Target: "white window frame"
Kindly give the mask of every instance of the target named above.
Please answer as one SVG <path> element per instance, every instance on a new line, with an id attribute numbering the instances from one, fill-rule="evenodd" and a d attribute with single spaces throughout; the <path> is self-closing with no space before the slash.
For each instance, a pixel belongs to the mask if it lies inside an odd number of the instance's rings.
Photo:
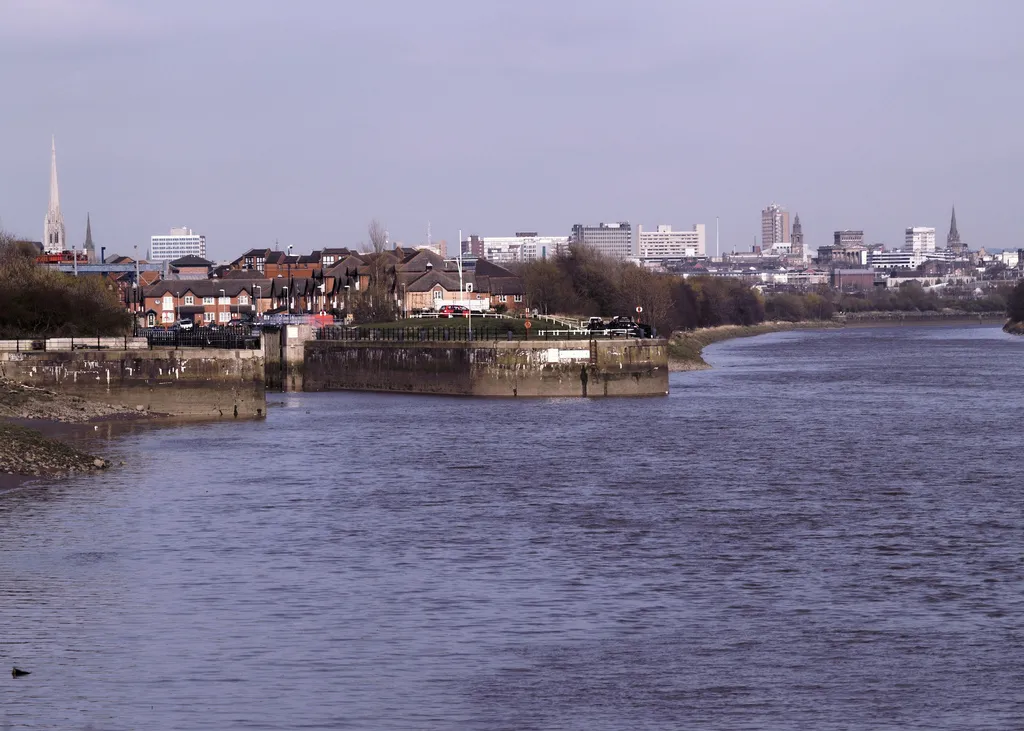
<path id="1" fill-rule="evenodd" d="M 162 305 L 163 309 L 173 309 L 174 305 L 174 300 L 173 295 L 167 294 L 162 297 Z"/>
<path id="2" fill-rule="evenodd" d="M 216 302 L 214 297 L 210 297 L 204 296 L 203 299 L 203 305 L 212 305 Z"/>
<path id="3" fill-rule="evenodd" d="M 214 322 L 216 313 L 207 311 L 203 313 L 203 318 L 204 322 Z"/>
<path id="4" fill-rule="evenodd" d="M 194 305 L 194 296 L 190 295 L 186 295 L 184 298 L 184 303 L 186 306 L 190 306 Z"/>
<path id="5" fill-rule="evenodd" d="M 433 301 L 444 300 L 444 290 L 439 288 L 432 291 Z"/>
<path id="6" fill-rule="evenodd" d="M 219 322 L 224 323 L 230 322 L 231 317 L 231 313 L 227 311 L 220 311 L 219 314 Z"/>
<path id="7" fill-rule="evenodd" d="M 473 292 L 473 284 L 471 283 L 466 283 L 465 286 L 465 291 L 469 293 Z"/>
<path id="8" fill-rule="evenodd" d="M 238 297 L 238 305 L 249 305 L 249 300 L 248 296 L 244 294 L 240 294 Z"/>
<path id="9" fill-rule="evenodd" d="M 174 319 L 174 312 L 161 312 L 161 323 L 166 324 L 173 323 Z"/>
<path id="10" fill-rule="evenodd" d="M 222 296 L 218 298 L 218 305 L 230 305 L 231 301 L 230 296 Z"/>
<path id="11" fill-rule="evenodd" d="M 514 302 L 519 303 L 523 302 L 523 295 L 517 295 L 519 294 L 515 295 L 514 296 Z"/>

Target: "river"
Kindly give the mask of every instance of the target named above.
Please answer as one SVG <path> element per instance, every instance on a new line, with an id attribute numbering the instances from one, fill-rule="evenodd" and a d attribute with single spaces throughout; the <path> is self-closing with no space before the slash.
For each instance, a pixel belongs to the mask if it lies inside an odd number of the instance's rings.
<path id="1" fill-rule="evenodd" d="M 127 465 L 97 476 L 33 485 L 0 495 L 0 661 L 33 671 L 27 678 L 0 680 L 0 729 L 1007 729 L 1024 727 L 1024 492 L 1020 472 L 1024 342 L 992 327 L 908 326 L 781 333 L 709 346 L 710 371 L 672 374 L 670 397 L 630 400 L 482 400 L 351 393 L 275 396 L 266 421 L 140 430 L 99 445 Z"/>

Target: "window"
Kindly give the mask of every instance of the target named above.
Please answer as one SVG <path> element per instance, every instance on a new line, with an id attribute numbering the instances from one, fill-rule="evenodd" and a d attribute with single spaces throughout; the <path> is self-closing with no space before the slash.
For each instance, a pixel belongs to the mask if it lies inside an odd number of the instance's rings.
<path id="1" fill-rule="evenodd" d="M 173 322 L 173 318 L 174 316 L 173 312 L 162 312 L 161 315 L 161 323 L 169 323 Z"/>
<path id="2" fill-rule="evenodd" d="M 443 290 L 439 289 L 435 289 L 432 293 L 434 300 L 443 300 L 444 296 Z"/>
<path id="3" fill-rule="evenodd" d="M 222 324 L 230 321 L 230 316 L 231 316 L 230 312 L 224 311 L 219 312 L 219 320 Z"/>
<path id="4" fill-rule="evenodd" d="M 227 296 L 222 296 L 218 298 L 218 304 L 222 305 L 226 305 L 230 304 L 231 298 Z"/>
<path id="5" fill-rule="evenodd" d="M 163 297 L 163 309 L 173 309 L 173 295 L 168 294 Z"/>
<path id="6" fill-rule="evenodd" d="M 206 305 L 210 305 L 214 304 L 214 297 L 203 297 L 203 304 Z"/>
<path id="7" fill-rule="evenodd" d="M 514 302 L 519 303 L 523 302 L 523 296 L 521 295 L 514 295 Z"/>
<path id="8" fill-rule="evenodd" d="M 214 321 L 215 317 L 215 313 L 211 312 L 203 312 L 203 318 L 204 322 L 210 322 Z"/>
<path id="9" fill-rule="evenodd" d="M 194 296 L 192 295 L 186 295 L 184 298 L 184 303 L 186 306 L 190 306 L 194 305 Z"/>
<path id="10" fill-rule="evenodd" d="M 471 283 L 466 283 L 465 287 L 465 291 L 468 292 L 472 292 L 473 290 L 473 284 Z"/>
<path id="11" fill-rule="evenodd" d="M 245 294 L 240 294 L 238 297 L 238 305 L 245 305 L 249 304 L 249 297 Z"/>

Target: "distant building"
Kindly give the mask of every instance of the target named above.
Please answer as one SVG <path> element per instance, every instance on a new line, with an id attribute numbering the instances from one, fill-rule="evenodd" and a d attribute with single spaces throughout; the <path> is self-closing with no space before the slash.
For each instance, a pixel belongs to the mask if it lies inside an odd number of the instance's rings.
<path id="1" fill-rule="evenodd" d="M 88 263 L 97 263 L 96 251 L 94 242 L 92 237 L 91 224 L 91 215 L 87 213 L 87 219 L 86 236 L 83 248 L 87 258 Z"/>
<path id="2" fill-rule="evenodd" d="M 208 279 L 210 276 L 210 272 L 213 267 L 213 263 L 201 257 L 193 255 L 189 255 L 169 262 L 168 266 L 169 278 L 174 279 L 187 280 Z"/>
<path id="3" fill-rule="evenodd" d="M 864 266 L 868 264 L 868 248 L 862 245 L 855 245 L 843 246 L 832 245 L 817 248 L 819 265 L 834 267 L 839 266 L 849 267 L 856 266 Z"/>
<path id="4" fill-rule="evenodd" d="M 641 225 L 637 227 L 638 254 L 641 259 L 675 259 L 705 257 L 706 251 L 705 224 L 695 224 L 691 230 L 687 231 L 673 230 L 670 225 L 659 225 L 655 231 L 644 231 Z"/>
<path id="5" fill-rule="evenodd" d="M 188 256 L 196 256 L 206 259 L 206 240 L 204 235 L 195 234 L 190 228 L 172 228 L 168 235 L 155 235 L 151 237 L 150 254 L 149 259 L 154 262 L 170 261 Z"/>
<path id="6" fill-rule="evenodd" d="M 589 247 L 607 256 L 617 259 L 625 259 L 634 255 L 634 251 L 631 232 L 631 226 L 627 221 L 617 223 L 601 223 L 596 226 L 577 224 L 573 226 L 571 238 L 571 242 Z"/>
<path id="7" fill-rule="evenodd" d="M 923 262 L 923 255 L 910 251 L 899 250 L 891 251 L 886 251 L 876 250 L 868 253 L 868 265 L 878 269 L 907 268 L 915 268 Z"/>
<path id="8" fill-rule="evenodd" d="M 957 226 L 955 208 L 952 208 L 950 229 L 947 238 L 946 248 L 958 254 L 966 254 L 969 248 L 967 244 L 961 241 Z"/>
<path id="9" fill-rule="evenodd" d="M 513 236 L 502 237 L 478 236 L 470 236 L 469 246 L 463 248 L 463 252 L 499 264 L 534 261 L 552 257 L 564 250 L 570 238 L 566 236 L 541 236 L 534 232 L 518 232 Z"/>
<path id="10" fill-rule="evenodd" d="M 802 230 L 802 225 L 798 214 L 796 214 L 792 225 L 791 246 L 791 255 L 802 260 L 806 260 L 804 244 L 804 236 Z"/>
<path id="11" fill-rule="evenodd" d="M 934 252 L 936 249 L 935 228 L 931 227 L 912 227 L 905 230 L 905 249 L 917 253 L 925 253 Z"/>
<path id="12" fill-rule="evenodd" d="M 837 268 L 832 271 L 832 286 L 837 289 L 846 290 L 866 290 L 874 287 L 875 279 L 875 271 L 872 269 L 847 269 Z"/>
<path id="13" fill-rule="evenodd" d="M 864 232 L 861 230 L 843 230 L 834 232 L 834 240 L 833 245 L 837 247 L 860 246 L 864 246 Z"/>
<path id="14" fill-rule="evenodd" d="M 782 243 L 790 243 L 790 226 L 789 213 L 781 207 L 773 203 L 762 211 L 762 232 L 761 245 L 763 250 L 769 249 L 772 245 Z"/>
<path id="15" fill-rule="evenodd" d="M 49 254 L 60 253 L 67 250 L 65 226 L 60 207 L 57 174 L 55 147 L 55 139 L 51 140 L 51 160 L 50 183 L 48 211 L 44 220 L 44 235 L 43 240 L 44 252 Z"/>

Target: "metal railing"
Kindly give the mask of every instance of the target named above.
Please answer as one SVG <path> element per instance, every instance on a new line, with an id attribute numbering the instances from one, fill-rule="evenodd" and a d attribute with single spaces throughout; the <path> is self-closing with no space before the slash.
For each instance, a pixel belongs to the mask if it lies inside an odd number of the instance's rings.
<path id="1" fill-rule="evenodd" d="M 543 330 L 536 332 L 526 332 L 505 327 L 483 327 L 470 329 L 466 327 L 403 327 L 387 328 L 328 326 L 315 330 L 315 336 L 317 340 L 352 342 L 374 341 L 403 343 L 430 342 L 511 341 L 582 340 L 640 337 L 640 334 L 616 331 L 558 330 Z"/>
<path id="2" fill-rule="evenodd" d="M 137 334 L 145 339 L 149 348 L 157 347 L 237 349 L 242 350 L 257 350 L 261 348 L 261 335 L 246 328 L 226 328 L 214 330 L 202 328 L 195 328 L 186 330 L 153 328 L 137 330 Z"/>

